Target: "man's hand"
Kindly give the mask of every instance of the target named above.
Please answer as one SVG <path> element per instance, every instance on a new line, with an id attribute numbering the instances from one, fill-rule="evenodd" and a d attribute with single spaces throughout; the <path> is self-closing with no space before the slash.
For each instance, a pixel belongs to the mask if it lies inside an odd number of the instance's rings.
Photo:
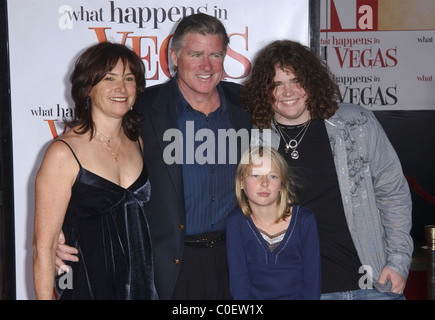
<path id="1" fill-rule="evenodd" d="M 65 265 L 64 260 L 67 261 L 71 261 L 75 262 L 79 261 L 78 257 L 75 255 L 78 254 L 78 250 L 65 244 L 65 238 L 63 232 L 61 232 L 59 236 L 57 249 L 56 252 L 56 270 L 59 275 L 63 273 L 65 271 L 69 268 Z"/>
<path id="2" fill-rule="evenodd" d="M 398 273 L 391 269 L 387 267 L 384 267 L 379 278 L 378 282 L 381 284 L 385 284 L 385 283 L 387 279 L 391 281 L 392 285 L 392 293 L 403 294 L 406 284 L 406 280 Z"/>

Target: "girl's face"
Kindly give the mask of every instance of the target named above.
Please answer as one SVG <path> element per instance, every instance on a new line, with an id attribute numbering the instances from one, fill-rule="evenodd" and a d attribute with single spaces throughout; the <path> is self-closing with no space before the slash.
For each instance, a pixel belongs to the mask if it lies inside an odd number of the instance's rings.
<path id="1" fill-rule="evenodd" d="M 272 161 L 264 159 L 260 164 L 253 164 L 249 166 L 241 184 L 252 210 L 255 211 L 255 208 L 271 206 L 276 206 L 279 193 L 281 186 L 281 179 L 276 165 Z"/>

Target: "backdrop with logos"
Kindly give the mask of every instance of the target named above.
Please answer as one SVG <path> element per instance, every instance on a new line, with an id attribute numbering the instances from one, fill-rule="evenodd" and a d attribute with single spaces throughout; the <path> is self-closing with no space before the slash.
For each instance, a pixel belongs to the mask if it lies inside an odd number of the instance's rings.
<path id="1" fill-rule="evenodd" d="M 101 41 L 109 41 L 122 43 L 132 48 L 142 59 L 146 68 L 147 87 L 163 82 L 171 77 L 171 66 L 168 60 L 168 46 L 176 23 L 184 16 L 199 12 L 215 16 L 223 22 L 230 37 L 230 43 L 225 61 L 225 80 L 240 82 L 249 74 L 252 59 L 258 49 L 274 39 L 289 38 L 309 45 L 309 13 L 310 1 L 292 0 L 274 0 L 273 6 L 261 0 L 238 1 L 226 0 L 170 0 L 166 1 L 150 0 L 146 1 L 136 0 L 125 1 L 117 0 L 71 0 L 64 2 L 53 0 L 9 0 L 7 4 L 8 12 L 13 150 L 13 160 L 15 231 L 16 299 L 33 299 L 32 268 L 32 248 L 34 201 L 34 181 L 44 153 L 50 142 L 66 130 L 62 118 L 72 116 L 74 112 L 72 101 L 69 96 L 70 87 L 69 78 L 75 60 L 84 48 Z"/>

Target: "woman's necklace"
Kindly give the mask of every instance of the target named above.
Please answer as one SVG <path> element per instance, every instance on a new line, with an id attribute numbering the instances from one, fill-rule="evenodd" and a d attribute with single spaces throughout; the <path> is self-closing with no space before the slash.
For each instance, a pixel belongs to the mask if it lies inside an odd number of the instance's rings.
<path id="1" fill-rule="evenodd" d="M 285 144 L 285 149 L 286 155 L 290 149 L 292 150 L 291 154 L 291 158 L 295 160 L 299 158 L 299 153 L 297 150 L 297 148 L 301 142 L 310 125 L 311 121 L 311 119 L 309 120 L 304 124 L 297 127 L 297 128 L 302 127 L 304 128 L 293 138 L 289 137 L 286 133 L 281 130 L 281 126 L 277 123 L 275 119 L 273 119 L 275 126 L 279 132 Z M 290 140 L 287 142 L 284 136 L 284 133 Z M 297 138 L 301 135 L 301 137 L 298 142 Z"/>
<path id="2" fill-rule="evenodd" d="M 119 137 L 121 133 L 122 129 L 120 129 L 119 133 L 115 136 L 111 137 L 108 137 L 104 135 L 97 130 L 96 129 L 96 134 L 100 136 L 101 137 L 103 137 L 108 141 L 106 142 L 110 144 L 111 140 L 111 139 Z"/>
<path id="3" fill-rule="evenodd" d="M 111 141 L 114 137 L 112 138 L 108 138 L 98 132 L 98 130 L 95 132 L 99 139 L 104 145 L 111 153 L 113 155 L 114 159 L 114 160 L 117 164 L 118 162 L 119 153 L 121 145 L 121 140 L 120 142 L 117 151 L 114 153 L 109 145 Z M 107 140 L 107 143 L 102 137 L 104 136 Z M 119 133 L 118 136 L 120 135 Z"/>

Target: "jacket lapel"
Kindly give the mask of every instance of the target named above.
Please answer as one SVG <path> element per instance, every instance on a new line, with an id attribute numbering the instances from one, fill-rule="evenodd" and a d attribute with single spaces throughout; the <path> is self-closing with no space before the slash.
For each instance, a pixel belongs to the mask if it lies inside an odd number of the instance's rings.
<path id="1" fill-rule="evenodd" d="M 166 131 L 172 129 L 178 129 L 176 115 L 175 106 L 172 99 L 172 95 L 170 89 L 170 83 L 160 90 L 159 96 L 155 100 L 152 107 L 156 112 L 150 115 L 150 122 L 161 150 L 162 161 L 164 161 L 164 156 L 163 158 L 165 148 L 173 142 L 171 141 L 164 141 L 163 138 Z M 166 165 L 166 166 L 179 199 L 184 201 L 182 171 L 181 164 L 174 163 Z"/>

